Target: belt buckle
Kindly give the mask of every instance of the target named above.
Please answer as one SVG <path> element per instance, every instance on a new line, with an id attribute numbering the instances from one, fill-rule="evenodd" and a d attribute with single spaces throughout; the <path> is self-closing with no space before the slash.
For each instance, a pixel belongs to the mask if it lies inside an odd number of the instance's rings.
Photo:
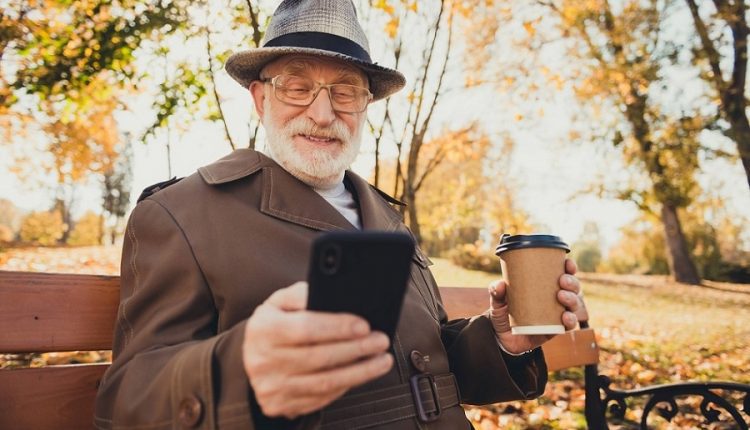
<path id="1" fill-rule="evenodd" d="M 437 420 L 441 414 L 441 410 L 436 383 L 433 375 L 429 373 L 419 373 L 412 376 L 410 379 L 411 390 L 418 418 L 423 422 L 429 422 Z M 419 383 L 422 379 L 427 380 L 435 406 L 435 411 L 426 411 L 422 400 L 422 396 Z"/>

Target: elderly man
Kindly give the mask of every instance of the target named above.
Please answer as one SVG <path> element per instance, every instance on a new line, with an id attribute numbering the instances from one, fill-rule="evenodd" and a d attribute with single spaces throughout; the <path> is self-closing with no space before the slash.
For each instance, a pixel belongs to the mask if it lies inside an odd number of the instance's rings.
<path id="1" fill-rule="evenodd" d="M 511 335 L 503 282 L 492 284 L 487 314 L 448 322 L 425 254 L 416 250 L 398 329 L 392 344 L 384 334 L 372 331 L 364 319 L 348 314 L 306 311 L 306 276 L 311 241 L 322 232 L 336 230 L 375 230 L 409 232 L 392 206 L 400 204 L 346 169 L 358 154 L 367 105 L 404 87 L 403 75 L 373 63 L 351 0 L 299 1 L 284 0 L 273 15 L 262 47 L 234 54 L 225 65 L 229 73 L 249 90 L 266 131 L 266 154 L 241 149 L 182 180 L 160 184 L 145 190 L 129 221 L 122 258 L 122 292 L 115 335 L 114 362 L 102 382 L 97 401 L 95 423 L 98 428 L 147 429 L 173 428 L 302 429 L 470 429 L 460 403 L 481 404 L 536 397 L 543 392 L 547 375 L 540 346 L 548 337 Z M 568 262 L 557 299 L 567 308 L 561 319 L 571 329 L 584 314 L 573 262 Z"/>

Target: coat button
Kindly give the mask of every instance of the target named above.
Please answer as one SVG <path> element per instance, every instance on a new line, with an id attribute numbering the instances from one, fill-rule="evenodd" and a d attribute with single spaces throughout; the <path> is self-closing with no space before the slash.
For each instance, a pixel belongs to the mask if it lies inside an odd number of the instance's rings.
<path id="1" fill-rule="evenodd" d="M 427 369 L 427 364 L 430 360 L 429 355 L 423 355 L 420 351 L 414 350 L 410 352 L 410 359 L 412 364 L 415 368 L 421 372 L 425 372 Z"/>
<path id="2" fill-rule="evenodd" d="M 182 400 L 179 406 L 179 416 L 178 414 L 179 421 L 183 426 L 189 428 L 194 427 L 201 421 L 203 409 L 200 400 L 193 395 Z"/>

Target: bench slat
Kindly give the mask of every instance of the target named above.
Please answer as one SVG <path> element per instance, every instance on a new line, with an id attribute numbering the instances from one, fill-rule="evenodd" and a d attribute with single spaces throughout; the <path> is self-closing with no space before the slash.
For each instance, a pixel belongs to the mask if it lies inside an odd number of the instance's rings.
<path id="1" fill-rule="evenodd" d="M 41 368 L 31 368 L 0 371 L 0 429 L 46 429 L 71 430 L 92 429 L 95 397 L 99 381 L 109 364 L 86 364 L 84 365 L 56 366 Z"/>
<path id="2" fill-rule="evenodd" d="M 575 366 L 598 363 L 599 355 L 599 349 L 595 339 L 595 332 L 591 329 L 572 330 L 558 335 L 542 346 L 549 372 Z M 470 317 L 485 312 L 489 306 L 489 294 L 487 288 L 439 287 L 442 300 L 449 318 L 455 318 Z"/>
<path id="3" fill-rule="evenodd" d="M 119 300 L 119 277 L 113 276 L 58 274 L 0 271 L 0 325 L 3 334 L 0 338 L 0 353 L 40 352 L 111 349 L 115 316 Z"/>

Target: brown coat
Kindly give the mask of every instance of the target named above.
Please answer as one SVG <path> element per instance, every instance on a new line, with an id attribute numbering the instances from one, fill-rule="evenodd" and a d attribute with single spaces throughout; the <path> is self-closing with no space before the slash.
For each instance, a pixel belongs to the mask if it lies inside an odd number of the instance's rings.
<path id="1" fill-rule="evenodd" d="M 272 292 L 306 278 L 310 242 L 322 231 L 355 229 L 319 195 L 262 154 L 249 150 L 239 150 L 139 202 L 130 218 L 123 247 L 121 300 L 115 332 L 114 361 L 102 382 L 97 400 L 95 423 L 99 428 L 150 429 L 193 427 L 207 429 L 295 428 L 308 426 L 322 416 L 289 423 L 282 420 L 269 420 L 260 414 L 241 363 L 241 349 L 244 321 Z M 397 360 L 391 372 L 346 394 L 345 398 L 405 383 L 418 372 L 411 356 L 413 350 L 430 357 L 425 370 L 436 375 L 454 373 L 463 403 L 479 404 L 534 397 L 542 393 L 547 373 L 539 350 L 519 360 L 502 355 L 495 342 L 491 325 L 486 318 L 447 321 L 426 256 L 418 249 L 414 259 L 410 283 L 392 352 Z M 349 171 L 346 177 L 358 201 L 364 230 L 409 231 L 381 193 Z M 394 429 L 470 429 L 460 405 L 446 408 L 438 420 L 426 426 L 412 418 L 396 420 L 371 427 Z M 352 422 L 345 428 L 357 428 Z"/>

